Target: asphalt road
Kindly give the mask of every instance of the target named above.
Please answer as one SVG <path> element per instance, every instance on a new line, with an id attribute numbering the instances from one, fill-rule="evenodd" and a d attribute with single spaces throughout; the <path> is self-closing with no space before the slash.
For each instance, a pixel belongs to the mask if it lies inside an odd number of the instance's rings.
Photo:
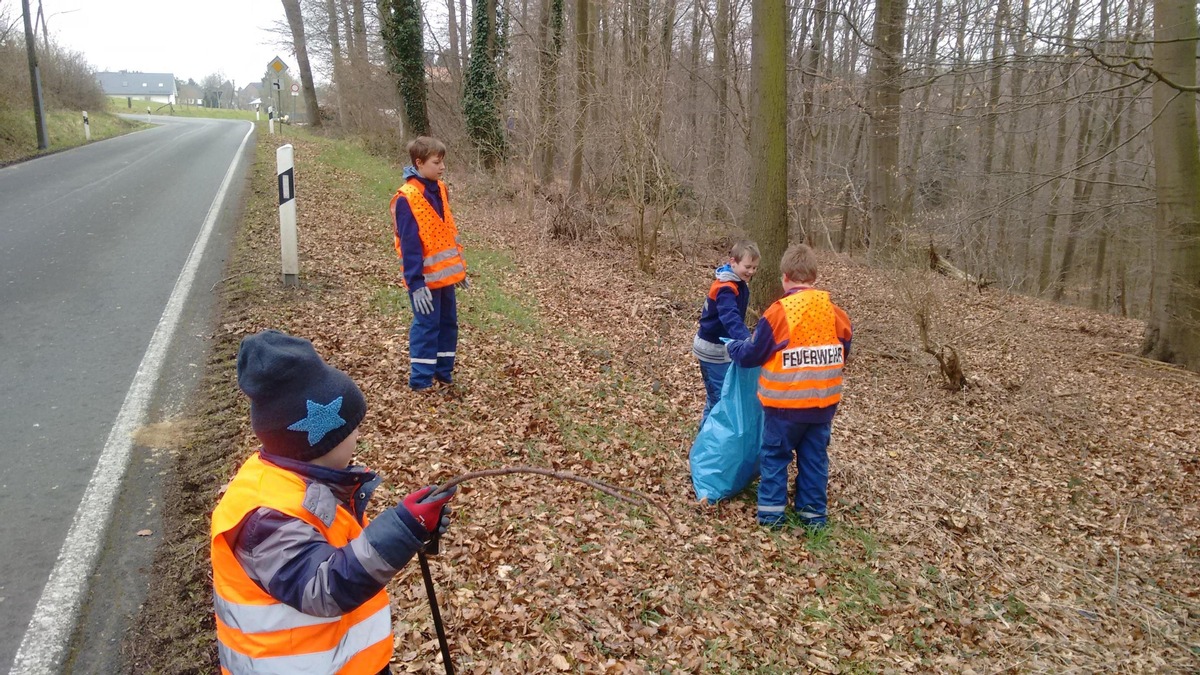
<path id="1" fill-rule="evenodd" d="M 12 673 L 105 672 L 112 660 L 118 639 L 75 635 L 91 649 L 85 668 L 68 667 L 69 643 L 75 631 L 81 608 L 98 602 L 110 634 L 120 634 L 112 619 L 129 609 L 107 606 L 131 595 L 111 584 L 134 584 L 156 536 L 141 538 L 107 524 L 114 515 L 123 529 L 156 522 L 156 478 L 165 462 L 132 444 L 129 433 L 145 421 L 157 421 L 182 401 L 188 384 L 198 378 L 213 283 L 219 276 L 244 184 L 253 137 L 247 122 L 159 118 L 161 126 L 0 169 L 0 668 L 12 663 Z M 106 592 L 104 599 L 90 601 L 88 592 Z M 87 582 L 105 575 L 106 585 Z"/>

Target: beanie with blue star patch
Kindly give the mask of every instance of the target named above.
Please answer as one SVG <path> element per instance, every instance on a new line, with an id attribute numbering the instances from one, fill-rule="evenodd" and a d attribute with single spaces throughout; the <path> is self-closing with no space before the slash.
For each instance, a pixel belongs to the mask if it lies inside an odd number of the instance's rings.
<path id="1" fill-rule="evenodd" d="M 365 417 L 366 403 L 361 390 L 345 373 L 325 363 L 309 340 L 291 336 L 276 330 L 265 330 L 242 339 L 237 359 L 238 386 L 250 399 L 251 424 L 266 453 L 303 461 L 311 461 L 324 455 L 349 436 Z"/>

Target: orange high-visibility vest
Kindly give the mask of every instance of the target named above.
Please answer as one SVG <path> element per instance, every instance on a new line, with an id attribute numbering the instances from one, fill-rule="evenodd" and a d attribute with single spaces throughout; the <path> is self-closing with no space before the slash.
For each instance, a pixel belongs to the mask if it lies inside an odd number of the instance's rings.
<path id="1" fill-rule="evenodd" d="M 411 178 L 395 192 L 391 204 L 391 210 L 394 215 L 397 200 L 402 198 L 406 200 L 416 220 L 423 249 L 423 273 L 427 287 L 434 289 L 452 285 L 466 279 L 466 265 L 462 255 L 462 248 L 449 204 L 446 186 L 442 181 L 438 181 L 444 215 L 443 219 L 423 195 L 423 186 L 417 178 Z M 395 233 L 394 243 L 397 254 L 403 259 L 399 234 Z"/>
<path id="2" fill-rule="evenodd" d="M 394 650 L 389 599 L 384 589 L 359 607 L 343 615 L 334 617 L 310 616 L 276 600 L 250 578 L 238 562 L 226 534 L 238 526 L 247 515 L 263 506 L 302 520 L 318 530 L 333 546 L 342 547 L 361 533 L 362 527 L 348 510 L 339 505 L 333 524 L 327 525 L 303 506 L 307 486 L 300 476 L 262 461 L 257 453 L 243 464 L 213 513 L 211 532 L 211 553 L 213 569 L 214 600 L 221 671 L 223 675 L 249 675 L 301 673 L 336 675 L 375 675 L 388 664 Z"/>
<path id="3" fill-rule="evenodd" d="M 731 289 L 735 296 L 739 294 L 738 283 L 731 281 L 723 281 L 717 280 L 712 283 L 707 297 L 715 302 L 718 294 L 721 289 L 727 287 Z"/>
<path id="4" fill-rule="evenodd" d="M 768 311 L 773 317 L 764 316 L 779 336 L 785 323 L 789 336 L 787 345 L 773 355 L 763 367 L 759 378 L 758 397 L 765 407 L 797 409 L 827 407 L 840 402 L 842 387 L 842 371 L 844 363 L 844 347 L 838 338 L 838 323 L 837 310 L 826 291 L 804 290 L 784 297 Z"/>

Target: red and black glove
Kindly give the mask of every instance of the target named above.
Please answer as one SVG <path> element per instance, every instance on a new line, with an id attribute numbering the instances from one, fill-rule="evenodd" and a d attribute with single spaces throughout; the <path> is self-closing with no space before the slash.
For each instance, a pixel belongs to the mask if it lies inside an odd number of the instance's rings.
<path id="1" fill-rule="evenodd" d="M 396 508 L 403 522 L 407 525 L 414 535 L 423 541 L 430 541 L 435 535 L 439 536 L 445 532 L 449 525 L 449 516 L 451 512 L 447 504 L 456 494 L 457 486 L 439 494 L 434 499 L 428 499 L 437 486 L 428 486 L 408 494 Z"/>

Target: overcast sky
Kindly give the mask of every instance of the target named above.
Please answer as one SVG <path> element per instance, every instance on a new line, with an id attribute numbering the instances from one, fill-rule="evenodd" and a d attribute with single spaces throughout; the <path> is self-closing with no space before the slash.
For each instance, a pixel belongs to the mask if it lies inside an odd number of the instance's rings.
<path id="1" fill-rule="evenodd" d="M 275 44 L 276 38 L 269 30 L 276 22 L 285 20 L 282 4 L 277 0 L 41 0 L 51 35 L 59 45 L 84 54 L 88 62 L 99 71 L 136 70 L 144 72 L 169 72 L 186 82 L 189 77 L 199 82 L 207 75 L 219 71 L 239 87 L 260 80 L 272 58 L 277 55 L 297 74 L 295 60 L 289 49 Z M 30 2 L 36 13 L 37 0 Z"/>

